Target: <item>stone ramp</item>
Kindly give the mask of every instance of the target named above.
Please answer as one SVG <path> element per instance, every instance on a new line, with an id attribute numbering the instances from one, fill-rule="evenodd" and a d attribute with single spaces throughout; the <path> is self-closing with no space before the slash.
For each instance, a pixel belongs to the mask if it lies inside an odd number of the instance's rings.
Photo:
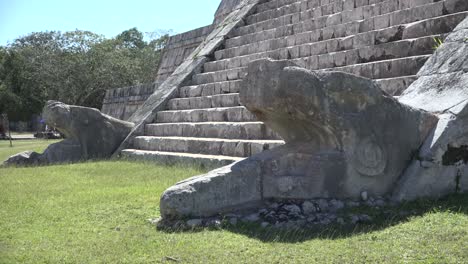
<path id="1" fill-rule="evenodd" d="M 179 160 L 186 161 L 192 159 L 198 163 L 217 164 L 223 165 L 282 144 L 281 138 L 262 123 L 256 121 L 255 116 L 244 107 L 239 99 L 242 79 L 245 75 L 247 64 L 254 60 L 265 58 L 288 60 L 304 68 L 323 71 L 337 70 L 355 74 L 376 80 L 388 94 L 397 96 L 417 79 L 416 74 L 433 52 L 436 37 L 443 37 L 454 29 L 468 14 L 468 2 L 464 0 L 349 0 L 342 1 L 328 0 L 271 0 L 258 5 L 255 12 L 244 19 L 245 24 L 231 32 L 221 48 L 214 53 L 210 62 L 205 63 L 202 72 L 193 76 L 191 84 L 180 88 L 178 98 L 170 99 L 165 110 L 158 112 L 153 124 L 146 124 L 144 136 L 135 138 L 133 148 L 123 151 L 124 156 L 158 160 Z"/>

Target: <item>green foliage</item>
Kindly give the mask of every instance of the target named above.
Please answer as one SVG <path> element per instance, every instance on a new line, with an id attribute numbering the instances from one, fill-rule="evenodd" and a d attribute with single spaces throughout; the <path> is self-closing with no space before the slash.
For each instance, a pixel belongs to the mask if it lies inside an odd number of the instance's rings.
<path id="1" fill-rule="evenodd" d="M 406 204 L 397 209 L 383 208 L 392 212 L 386 217 L 378 218 L 378 210 L 361 208 L 355 209 L 372 216 L 377 220 L 373 225 L 361 225 L 344 229 L 334 226 L 324 230 L 278 230 L 271 228 L 261 229 L 255 226 L 223 227 L 219 229 L 178 232 L 166 232 L 155 229 L 146 219 L 159 217 L 159 198 L 166 188 L 179 181 L 204 172 L 190 167 L 175 167 L 120 161 L 111 161 L 33 168 L 0 168 L 0 214 L 0 263 L 171 263 L 176 261 L 180 263 L 466 263 L 468 253 L 468 195 L 457 195 L 441 201 L 420 201 Z M 38 149 L 37 141 L 15 143 L 16 152 L 25 149 Z M 11 152 L 7 142 L 0 142 L 0 160 Z M 42 141 L 43 148 L 47 142 Z"/>
<path id="2" fill-rule="evenodd" d="M 6 47 L 0 47 L 0 112 L 7 112 L 11 121 L 24 120 L 29 120 L 32 114 L 39 114 L 46 100 L 57 100 L 71 104 L 100 108 L 107 89 L 135 85 L 154 81 L 162 50 L 167 40 L 167 35 L 148 42 L 144 40 L 143 33 L 134 28 L 123 32 L 114 38 L 108 39 L 91 32 L 78 30 L 63 33 L 54 31 L 33 33 L 17 39 Z"/>
<path id="3" fill-rule="evenodd" d="M 435 43 L 433 47 L 434 50 L 438 49 L 439 47 L 443 45 L 444 41 L 442 38 L 438 37 L 434 37 L 433 39 Z"/>

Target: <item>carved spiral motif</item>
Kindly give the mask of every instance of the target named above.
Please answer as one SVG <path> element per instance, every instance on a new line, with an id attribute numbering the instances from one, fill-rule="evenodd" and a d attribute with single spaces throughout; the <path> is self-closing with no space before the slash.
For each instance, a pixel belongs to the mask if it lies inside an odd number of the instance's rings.
<path id="1" fill-rule="evenodd" d="M 356 170 L 363 175 L 368 176 L 376 176 L 383 173 L 386 167 L 387 163 L 387 157 L 386 152 L 373 140 L 369 138 L 362 140 L 355 150 L 353 158 L 354 162 L 353 163 Z"/>

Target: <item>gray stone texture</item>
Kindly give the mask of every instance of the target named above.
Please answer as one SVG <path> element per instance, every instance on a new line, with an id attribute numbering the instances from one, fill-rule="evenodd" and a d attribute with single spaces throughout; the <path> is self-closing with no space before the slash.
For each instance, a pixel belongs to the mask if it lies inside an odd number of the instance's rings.
<path id="1" fill-rule="evenodd" d="M 170 37 L 166 46 L 164 49 L 156 78 L 157 86 L 161 85 L 189 56 L 204 40 L 210 33 L 213 29 L 213 25 L 208 25 L 210 26 L 203 27 L 183 33 L 175 35 Z"/>
<path id="2" fill-rule="evenodd" d="M 106 93 L 101 110 L 103 113 L 122 120 L 128 120 L 144 103 L 155 91 L 188 57 L 203 41 L 213 29 L 212 25 L 203 27 L 180 34 L 175 35 L 170 37 L 163 51 L 161 60 L 155 82 L 147 84 L 139 85 L 128 87 L 109 89 Z"/>
<path id="3" fill-rule="evenodd" d="M 248 161 L 244 160 L 213 171 L 206 175 L 186 180 L 177 184 L 165 191 L 161 198 L 160 205 L 160 210 L 162 217 L 169 218 L 184 216 L 209 216 L 218 213 L 236 209 L 237 210 L 245 206 L 251 207 L 254 204 L 258 204 L 262 201 L 261 184 L 261 173 L 260 168 L 255 161 Z"/>
<path id="4" fill-rule="evenodd" d="M 147 84 L 139 85 L 128 87 L 111 89 L 107 90 L 103 101 L 103 105 L 101 109 L 102 113 L 113 117 L 122 120 L 128 120 L 131 115 L 142 105 L 155 90 L 159 85 L 156 83 Z"/>
<path id="5" fill-rule="evenodd" d="M 440 120 L 420 149 L 416 158 L 403 175 L 394 193 L 394 200 L 410 200 L 422 197 L 440 197 L 454 192 L 467 191 L 468 165 L 468 133 L 468 47 L 466 29 L 468 17 L 447 37 L 443 45 L 439 47 L 418 74 L 418 78 L 402 95 L 398 101 L 411 106 L 439 114 Z"/>
<path id="6" fill-rule="evenodd" d="M 120 148 L 125 156 L 167 162 L 181 161 L 207 165 L 237 163 L 224 172 L 228 175 L 242 175 L 239 168 L 260 166 L 261 171 L 259 183 L 262 198 L 347 197 L 369 199 L 374 195 L 391 194 L 402 173 L 417 172 L 418 166 L 407 167 L 423 143 L 433 149 L 431 143 L 425 143 L 427 134 L 439 140 L 455 136 L 445 132 L 443 120 L 452 127 L 463 125 L 445 117 L 444 107 L 449 107 L 464 95 L 464 88 L 455 84 L 464 78 L 458 71 L 444 78 L 430 78 L 430 74 L 417 74 L 434 52 L 434 37 L 444 38 L 458 25 L 457 32 L 448 37 L 447 42 L 465 34 L 468 5 L 466 0 L 348 0 L 344 1 L 324 0 L 272 0 L 268 1 L 222 1 L 209 36 L 186 60 L 172 75 L 162 87 L 161 93 L 156 92 L 132 118 L 143 120 Z M 235 195 L 230 206 L 226 199 L 210 201 L 217 194 L 199 194 L 196 189 L 216 190 L 214 186 L 207 187 L 194 179 L 190 183 L 180 185 L 171 192 L 177 198 L 177 191 L 188 187 L 194 194 L 184 194 L 185 203 L 196 203 L 200 198 L 207 206 L 197 205 L 197 214 L 206 214 L 227 208 L 248 205 Z M 283 61 L 284 65 L 268 70 L 283 75 L 282 83 L 274 81 L 277 76 L 267 77 L 253 85 L 242 85 L 252 61 L 266 58 Z M 409 179 L 407 186 L 417 181 L 443 190 L 467 188 L 465 178 L 459 177 L 461 169 L 446 172 L 434 169 L 433 174 L 441 173 L 457 180 L 444 182 L 447 186 L 439 182 L 440 178 L 424 181 L 417 177 Z M 460 160 L 465 147 L 455 144 L 442 150 L 442 160 Z M 169 215 L 178 215 L 176 206 L 167 196 L 164 201 Z M 435 87 L 449 81 L 456 88 L 438 93 L 433 93 Z M 404 92 L 411 84 L 423 87 L 428 91 Z M 220 191 L 227 189 L 222 180 L 213 180 L 208 173 L 211 184 L 218 185 Z M 443 69 L 462 62 L 460 58 L 446 65 L 441 61 L 437 67 Z M 419 158 L 425 166 L 431 166 L 430 161 Z M 441 127 L 440 136 L 432 130 L 436 127 Z M 443 193 L 427 189 L 430 194 Z M 426 191 L 422 190 L 416 196 L 422 196 Z M 262 76 L 261 70 L 254 75 Z M 196 62 L 196 58 L 206 59 Z"/>
<path id="7" fill-rule="evenodd" d="M 178 96 L 178 89 L 184 86 L 190 79 L 193 75 L 200 72 L 202 67 L 208 60 L 215 50 L 223 44 L 224 40 L 235 28 L 244 23 L 243 19 L 252 12 L 260 0 L 242 0 L 224 19 L 221 23 L 215 25 L 212 31 L 205 39 L 187 58 L 161 85 L 129 119 L 130 122 L 134 122 L 136 125 L 114 154 L 117 155 L 124 149 L 131 145 L 133 138 L 144 133 L 145 125 L 153 121 L 156 117 L 158 112 L 164 110 L 169 100 Z"/>
<path id="8" fill-rule="evenodd" d="M 321 197 L 352 198 L 359 199 L 363 191 L 376 196 L 388 194 L 412 157 L 438 119 L 425 111 L 417 110 L 401 104 L 386 94 L 371 80 L 340 72 L 313 72 L 293 66 L 287 61 L 258 60 L 250 64 L 240 92 L 241 102 L 260 120 L 279 133 L 286 142 L 286 145 L 263 152 L 224 168 L 176 185 L 163 194 L 161 201 L 161 212 L 164 217 L 179 217 L 187 215 L 204 216 L 242 206 L 253 206 L 265 199 L 311 199 Z M 250 196 L 244 194 L 245 182 L 249 182 Z M 217 200 L 213 197 L 224 197 Z"/>
<path id="9" fill-rule="evenodd" d="M 131 130 L 134 125 L 131 123 L 119 120 L 103 114 L 99 110 L 91 108 L 69 105 L 55 101 L 48 101 L 43 110 L 43 117 L 48 125 L 55 128 L 65 135 L 65 140 L 51 145 L 41 154 L 33 152 L 25 152 L 14 156 L 5 162 L 6 165 L 30 165 L 72 162 L 91 159 L 109 158 L 112 154 Z"/>
<path id="10" fill-rule="evenodd" d="M 215 14 L 215 18 L 213 24 L 218 24 L 224 21 L 225 18 L 243 1 L 241 0 L 222 0 Z"/>

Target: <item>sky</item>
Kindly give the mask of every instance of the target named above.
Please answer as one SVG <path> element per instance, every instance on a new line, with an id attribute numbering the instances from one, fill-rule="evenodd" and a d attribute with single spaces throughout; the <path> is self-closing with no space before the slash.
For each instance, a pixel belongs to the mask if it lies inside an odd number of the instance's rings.
<path id="1" fill-rule="evenodd" d="M 4 46 L 15 39 L 33 32 L 46 31 L 72 31 L 76 29 L 87 30 L 103 35 L 109 38 L 113 37 L 125 30 L 136 27 L 143 32 L 152 32 L 162 30 L 171 30 L 175 33 L 182 33 L 193 29 L 211 24 L 220 0 L 133 0 L 129 1 L 117 0 L 0 0 L 0 46 Z"/>

